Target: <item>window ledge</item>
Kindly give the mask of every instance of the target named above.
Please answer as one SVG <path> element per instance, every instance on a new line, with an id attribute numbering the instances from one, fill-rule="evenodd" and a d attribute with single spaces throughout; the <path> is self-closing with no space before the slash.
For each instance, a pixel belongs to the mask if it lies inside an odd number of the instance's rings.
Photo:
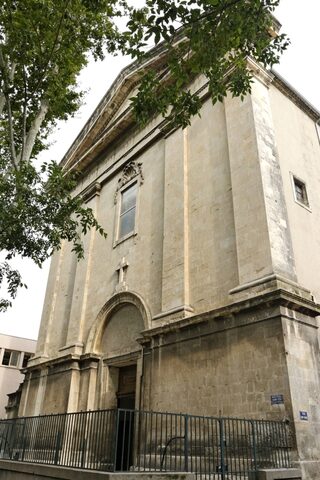
<path id="1" fill-rule="evenodd" d="M 294 199 L 295 203 L 297 203 L 297 204 L 305 209 L 311 213 L 312 213 L 312 211 L 310 207 L 310 206 L 307 205 L 299 201 L 295 198 Z"/>
<path id="2" fill-rule="evenodd" d="M 128 239 L 137 235 L 137 233 L 138 232 L 134 231 L 120 238 L 114 242 L 113 247 L 114 248 L 118 246 L 120 244 L 124 242 Z"/>
<path id="3" fill-rule="evenodd" d="M 2 367 L 12 369 L 18 370 L 22 367 L 18 366 L 6 365 L 1 364 L 0 367 Z"/>

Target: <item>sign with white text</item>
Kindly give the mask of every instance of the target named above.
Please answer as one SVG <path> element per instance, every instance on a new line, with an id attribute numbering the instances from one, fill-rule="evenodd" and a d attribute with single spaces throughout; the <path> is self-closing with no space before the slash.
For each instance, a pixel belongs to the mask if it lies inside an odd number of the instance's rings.
<path id="1" fill-rule="evenodd" d="M 271 395 L 271 405 L 275 405 L 284 404 L 284 398 L 282 394 L 274 394 L 276 395 Z"/>
<path id="2" fill-rule="evenodd" d="M 307 421 L 308 421 L 308 412 L 304 411 L 300 411 L 300 420 Z"/>

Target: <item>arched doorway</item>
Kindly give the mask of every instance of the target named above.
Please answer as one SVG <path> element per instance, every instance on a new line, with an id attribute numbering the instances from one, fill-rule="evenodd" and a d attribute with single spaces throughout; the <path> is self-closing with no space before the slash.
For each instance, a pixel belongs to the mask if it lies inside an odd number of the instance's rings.
<path id="1" fill-rule="evenodd" d="M 116 303 L 105 315 L 96 331 L 96 336 L 94 345 L 96 353 L 101 356 L 98 386 L 99 408 L 119 408 L 117 415 L 116 454 L 116 470 L 128 470 L 132 464 L 133 449 L 132 451 L 135 417 L 134 409 L 139 408 L 141 373 L 142 366 L 141 355 L 141 346 L 137 341 L 145 327 L 144 319 L 135 298 L 133 302 L 125 301 Z"/>
<path id="2" fill-rule="evenodd" d="M 137 364 L 140 356 L 141 348 L 137 341 L 144 327 L 144 323 L 141 314 L 136 306 L 132 304 L 127 303 L 125 304 L 120 304 L 110 315 L 106 320 L 104 328 L 101 333 L 99 350 L 102 355 L 104 368 L 107 369 L 106 374 L 110 381 L 106 387 L 109 391 L 107 397 L 119 408 L 125 408 L 134 409 L 136 405 L 137 382 Z M 112 400 L 112 396 L 116 397 Z"/>
<path id="3" fill-rule="evenodd" d="M 111 297 L 100 311 L 89 333 L 86 345 L 85 353 L 89 355 L 99 355 L 100 359 L 97 375 L 95 399 L 95 408 L 114 408 L 121 407 L 126 408 L 131 407 L 140 408 L 140 390 L 142 370 L 142 347 L 136 340 L 141 336 L 141 332 L 149 328 L 151 323 L 151 316 L 146 304 L 140 296 L 132 292 L 127 291 L 118 293 Z"/>

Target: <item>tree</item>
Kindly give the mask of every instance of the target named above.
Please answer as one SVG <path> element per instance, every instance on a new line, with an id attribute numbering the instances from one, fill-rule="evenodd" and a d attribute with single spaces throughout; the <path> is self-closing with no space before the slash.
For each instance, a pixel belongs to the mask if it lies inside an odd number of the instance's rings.
<path id="1" fill-rule="evenodd" d="M 137 118 L 144 123 L 155 113 L 159 113 L 176 125 L 184 127 L 190 123 L 190 118 L 199 112 L 201 105 L 199 94 L 191 92 L 188 86 L 195 76 L 202 74 L 207 78 L 209 92 L 213 102 L 222 101 L 229 91 L 235 96 L 243 97 L 250 92 L 252 78 L 247 62 L 249 57 L 267 67 L 278 63 L 281 53 L 290 45 L 286 35 L 277 33 L 276 21 L 271 14 L 279 4 L 279 0 L 183 0 L 179 1 L 159 0 L 147 0 L 144 9 L 132 11 L 128 26 L 127 39 L 128 45 L 127 50 L 134 58 L 141 59 L 146 55 L 144 48 L 151 40 L 157 45 L 161 40 L 166 46 L 167 51 L 166 60 L 168 81 L 163 81 L 164 74 L 151 69 L 144 73 L 138 93 L 132 101 Z"/>
<path id="2" fill-rule="evenodd" d="M 72 195 L 79 173 L 66 174 L 54 161 L 39 166 L 36 161 L 38 154 L 47 147 L 48 135 L 57 122 L 74 114 L 82 100 L 82 93 L 77 90 L 77 75 L 86 63 L 89 52 L 96 58 L 102 58 L 107 53 L 126 53 L 139 62 L 148 57 L 150 45 L 163 42 L 166 53 L 166 66 L 161 72 L 151 69 L 142 72 L 140 89 L 132 103 L 138 122 L 145 123 L 152 115 L 161 114 L 171 123 L 185 128 L 192 116 L 199 112 L 201 104 L 198 94 L 190 91 L 189 86 L 193 78 L 200 74 L 206 76 L 213 103 L 222 100 L 229 90 L 234 95 L 242 97 L 250 91 L 251 78 L 246 62 L 249 56 L 267 66 L 277 62 L 280 54 L 289 44 L 284 35 L 274 35 L 272 12 L 280 0 L 146 0 L 141 8 L 133 8 L 124 0 L 3 0 L 0 7 L 0 246 L 6 252 L 6 261 L 0 264 L 0 283 L 7 281 L 9 296 L 14 297 L 22 283 L 19 273 L 10 267 L 9 260 L 16 255 L 32 258 L 39 266 L 65 239 L 71 242 L 78 258 L 83 256 L 81 237 L 89 228 L 96 228 L 101 234 L 105 233 L 94 217 L 91 210 L 83 207 L 80 198 Z M 1 299 L 0 309 L 4 310 L 11 303 L 10 299 Z M 119 26 L 124 19 L 125 27 L 121 30 Z"/>
<path id="3" fill-rule="evenodd" d="M 0 7 L 0 205 L 0 247 L 7 252 L 6 259 L 0 266 L 0 284 L 6 278 L 10 297 L 15 297 L 18 287 L 22 285 L 19 273 L 10 267 L 8 261 L 17 254 L 31 258 L 39 265 L 59 246 L 62 239 L 70 240 L 79 259 L 83 254 L 81 236 L 88 228 L 93 227 L 104 233 L 90 210 L 82 207 L 80 198 L 70 196 L 76 180 L 74 175 L 65 176 L 56 163 L 52 162 L 39 166 L 35 163 L 38 153 L 46 148 L 46 139 L 58 120 L 65 119 L 76 111 L 83 95 L 76 90 L 76 79 L 79 72 L 87 62 L 88 51 L 96 58 L 102 58 L 104 50 L 114 52 L 117 35 L 115 19 L 122 16 L 124 12 L 121 2 L 109 0 L 4 0 Z M 12 302 L 3 298 L 0 302 L 0 309 L 4 310 Z"/>

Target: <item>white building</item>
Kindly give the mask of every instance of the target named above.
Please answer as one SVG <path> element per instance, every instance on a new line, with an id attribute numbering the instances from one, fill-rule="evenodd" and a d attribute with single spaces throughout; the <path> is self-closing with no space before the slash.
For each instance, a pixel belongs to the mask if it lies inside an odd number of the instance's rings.
<path id="1" fill-rule="evenodd" d="M 34 353 L 36 346 L 36 341 L 28 339 L 0 334 L 0 418 L 4 418 L 6 416 L 6 412 L 5 408 L 8 402 L 8 394 L 15 392 L 18 388 L 24 377 L 20 370 L 26 366 L 29 358 Z"/>

